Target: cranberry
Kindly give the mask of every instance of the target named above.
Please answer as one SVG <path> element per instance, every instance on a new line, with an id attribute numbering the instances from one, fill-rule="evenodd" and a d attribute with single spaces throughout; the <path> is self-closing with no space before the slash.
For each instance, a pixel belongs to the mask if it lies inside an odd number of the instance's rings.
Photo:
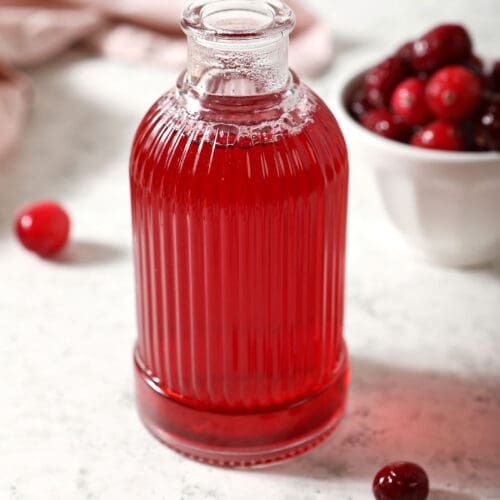
<path id="1" fill-rule="evenodd" d="M 28 249 L 38 254 L 43 257 L 50 257 L 62 249 L 68 240 L 70 225 L 70 221 L 68 216 L 64 209 L 58 204 L 52 201 L 42 201 L 22 208 L 16 215 L 15 224 L 15 229 L 22 244 Z"/>
<path id="2" fill-rule="evenodd" d="M 354 118 L 359 120 L 367 111 L 369 111 L 372 107 L 368 101 L 366 95 L 364 88 L 359 88 L 354 94 L 349 106 L 349 110 L 351 114 Z"/>
<path id="3" fill-rule="evenodd" d="M 474 54 L 472 54 L 464 63 L 465 67 L 478 76 L 482 76 L 483 75 L 484 67 L 484 63 L 482 59 L 478 56 Z"/>
<path id="4" fill-rule="evenodd" d="M 414 69 L 419 72 L 424 72 L 433 71 L 444 65 L 464 61 L 471 55 L 472 45 L 471 39 L 463 26 L 452 24 L 443 24 L 433 29 L 417 40 L 413 44 L 411 58 L 411 63 Z"/>
<path id="5" fill-rule="evenodd" d="M 500 151 L 500 102 L 490 101 L 483 106 L 479 112 L 474 125 L 474 141 L 477 147 L 482 150 L 487 150 Z"/>
<path id="6" fill-rule="evenodd" d="M 408 127 L 402 122 L 401 118 L 384 109 L 378 109 L 367 112 L 362 118 L 361 122 L 365 127 L 381 136 L 391 139 L 402 141 L 408 136 Z"/>
<path id="7" fill-rule="evenodd" d="M 476 146 L 474 134 L 474 124 L 473 120 L 467 120 L 461 124 L 461 128 L 464 135 L 465 141 L 465 145 L 464 149 L 468 151 L 476 151 L 480 149 Z"/>
<path id="8" fill-rule="evenodd" d="M 436 117 L 445 120 L 454 120 L 458 121 L 467 118 L 475 109 L 479 101 L 481 89 L 481 83 L 478 77 L 468 70 L 461 66 L 456 65 L 443 68 L 435 73 L 428 82 L 426 89 L 426 97 L 428 106 Z"/>
<path id="9" fill-rule="evenodd" d="M 398 56 L 394 56 L 387 59 L 368 71 L 365 77 L 365 85 L 368 102 L 374 107 L 379 108 L 389 107 L 392 92 L 398 83 L 407 76 L 408 72 L 407 66 L 404 60 Z"/>
<path id="10" fill-rule="evenodd" d="M 419 465 L 409 462 L 396 462 L 387 465 L 380 470 L 376 475 L 373 482 L 373 491 L 374 495 L 377 500 L 426 500 L 429 493 L 429 481 L 426 473 Z"/>
<path id="11" fill-rule="evenodd" d="M 425 82 L 419 78 L 413 77 L 405 80 L 398 85 L 394 91 L 391 100 L 391 106 L 393 111 L 402 118 L 405 123 L 409 125 L 423 125 L 431 120 L 432 116 L 427 106 L 425 96 Z"/>
<path id="12" fill-rule="evenodd" d="M 496 92 L 500 92 L 500 61 L 496 61 L 494 65 L 491 73 L 491 77 L 490 77 L 493 89 Z"/>
<path id="13" fill-rule="evenodd" d="M 420 147 L 431 149 L 435 149 L 453 151 L 460 151 L 464 150 L 466 141 L 463 133 L 459 126 L 451 123 L 436 121 L 422 128 L 411 137 L 410 144 Z"/>
<path id="14" fill-rule="evenodd" d="M 408 63 L 410 62 L 412 53 L 413 41 L 409 41 L 404 44 L 397 50 L 396 55 L 396 56 L 401 58 Z"/>

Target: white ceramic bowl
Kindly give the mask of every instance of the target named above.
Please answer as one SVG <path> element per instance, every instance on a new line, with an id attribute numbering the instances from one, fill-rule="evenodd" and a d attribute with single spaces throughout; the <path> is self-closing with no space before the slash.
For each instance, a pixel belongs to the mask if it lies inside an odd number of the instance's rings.
<path id="1" fill-rule="evenodd" d="M 349 115 L 346 105 L 363 78 L 365 72 L 359 72 L 354 76 L 340 83 L 336 97 L 335 112 L 346 137 L 350 153 L 372 170 L 386 210 L 391 220 L 414 246 L 430 260 L 443 265 L 464 267 L 488 263 L 500 256 L 500 153 L 449 152 L 428 150 L 411 146 L 381 137 L 364 128 Z"/>

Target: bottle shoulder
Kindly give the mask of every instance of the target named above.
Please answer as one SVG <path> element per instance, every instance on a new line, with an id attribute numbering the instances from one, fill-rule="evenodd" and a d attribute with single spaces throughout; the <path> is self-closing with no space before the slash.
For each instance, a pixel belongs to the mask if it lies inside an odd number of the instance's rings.
<path id="1" fill-rule="evenodd" d="M 321 98 L 305 84 L 297 82 L 285 96 L 273 96 L 271 100 L 253 97 L 246 99 L 240 97 L 236 99 L 225 98 L 223 103 L 220 98 L 211 108 L 207 108 L 207 104 L 200 99 L 180 93 L 178 88 L 172 88 L 158 99 L 151 107 L 139 125 L 134 142 L 134 147 L 150 143 L 154 136 L 161 137 L 165 142 L 171 134 L 186 134 L 198 140 L 212 141 L 221 146 L 241 144 L 244 148 L 257 143 L 268 143 L 287 136 L 295 135 L 312 125 L 329 129 L 331 133 L 338 133 L 338 126 L 333 116 Z M 316 123 L 319 114 L 322 118 Z"/>
<path id="2" fill-rule="evenodd" d="M 156 182 L 180 184 L 182 179 L 231 179 L 235 182 L 283 182 L 284 178 L 310 177 L 316 179 L 320 184 L 347 171 L 347 155 L 343 136 L 333 115 L 321 98 L 305 85 L 301 84 L 295 90 L 294 101 L 283 107 L 282 112 L 273 114 L 262 120 L 254 119 L 258 109 L 246 120 L 234 119 L 234 114 L 196 113 L 187 108 L 175 89 L 170 90 L 156 101 L 144 118 L 135 136 L 130 165 L 132 178 L 149 185 Z"/>

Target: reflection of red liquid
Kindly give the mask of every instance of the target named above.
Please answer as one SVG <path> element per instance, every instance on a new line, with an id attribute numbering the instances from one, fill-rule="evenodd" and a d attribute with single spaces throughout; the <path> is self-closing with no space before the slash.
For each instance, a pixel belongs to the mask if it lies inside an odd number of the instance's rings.
<path id="1" fill-rule="evenodd" d="M 317 108 L 301 130 L 271 138 L 262 129 L 250 139 L 235 140 L 236 125 L 217 134 L 185 122 L 169 98 L 160 100 L 146 116 L 136 136 L 131 161 L 131 185 L 139 325 L 139 337 L 136 353 L 136 374 L 139 411 L 146 424 L 155 435 L 178 450 L 198 458 L 229 464 L 246 464 L 277 460 L 306 450 L 332 430 L 343 409 L 348 379 L 348 367 L 342 337 L 347 182 L 347 161 L 344 143 L 335 121 L 324 104 L 311 94 L 309 98 Z"/>

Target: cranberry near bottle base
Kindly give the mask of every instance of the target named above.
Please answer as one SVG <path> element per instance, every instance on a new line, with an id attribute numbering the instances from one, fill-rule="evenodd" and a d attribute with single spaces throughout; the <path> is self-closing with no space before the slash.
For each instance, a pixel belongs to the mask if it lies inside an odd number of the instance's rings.
<path id="1" fill-rule="evenodd" d="M 286 69 L 286 46 L 294 18 L 287 7 L 274 0 L 247 3 L 221 0 L 193 5 L 184 15 L 183 26 L 189 37 L 189 66 L 176 88 L 164 95 L 149 111 L 140 126 L 134 142 L 130 169 L 139 333 L 135 354 L 137 400 L 140 415 L 148 429 L 163 442 L 190 457 L 216 464 L 234 466 L 258 465 L 294 456 L 317 444 L 333 430 L 344 409 L 349 375 L 348 360 L 342 337 L 348 166 L 344 141 L 336 122 L 325 104 Z"/>

